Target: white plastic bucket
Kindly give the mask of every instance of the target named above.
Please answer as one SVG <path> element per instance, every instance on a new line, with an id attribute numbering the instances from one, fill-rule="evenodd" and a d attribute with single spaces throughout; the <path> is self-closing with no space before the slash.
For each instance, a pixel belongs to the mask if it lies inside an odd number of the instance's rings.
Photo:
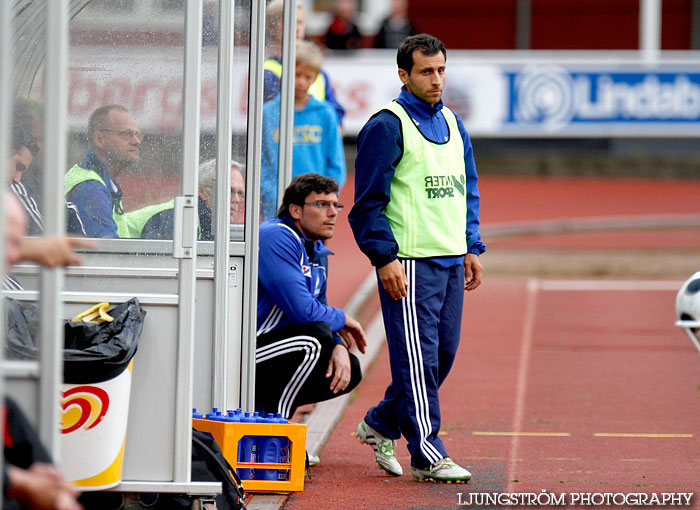
<path id="1" fill-rule="evenodd" d="M 124 451 L 127 425 L 133 360 L 127 368 L 114 378 L 102 382 L 90 384 L 62 384 L 62 425 L 60 446 L 61 452 L 61 468 L 66 478 L 82 490 L 92 491 L 108 489 L 116 486 L 121 482 Z"/>

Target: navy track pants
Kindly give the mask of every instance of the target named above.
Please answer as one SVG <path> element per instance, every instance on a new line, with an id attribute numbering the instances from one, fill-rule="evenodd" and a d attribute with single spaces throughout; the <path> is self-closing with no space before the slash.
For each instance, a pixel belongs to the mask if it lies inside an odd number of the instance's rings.
<path id="1" fill-rule="evenodd" d="M 381 402 L 367 412 L 365 420 L 370 426 L 388 438 L 397 439 L 402 435 L 407 439 L 413 467 L 423 468 L 448 455 L 438 434 L 441 420 L 438 389 L 449 373 L 459 344 L 464 293 L 464 266 L 460 264 L 446 269 L 427 261 L 416 259 L 401 259 L 408 280 L 407 297 L 394 301 L 379 282 L 379 292 L 390 357 L 392 380 Z"/>

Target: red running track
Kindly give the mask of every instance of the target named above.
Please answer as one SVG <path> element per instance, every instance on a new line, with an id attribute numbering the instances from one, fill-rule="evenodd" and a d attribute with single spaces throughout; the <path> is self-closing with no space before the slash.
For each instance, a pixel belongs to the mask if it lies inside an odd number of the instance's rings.
<path id="1" fill-rule="evenodd" d="M 482 199 L 481 220 L 485 232 L 490 226 L 518 222 L 532 222 L 580 218 L 597 218 L 603 222 L 608 217 L 700 214 L 700 182 L 692 180 L 677 180 L 614 178 L 548 178 L 487 176 L 481 178 L 479 186 Z M 559 234 L 517 236 L 484 240 L 494 248 L 536 248 L 569 249 L 599 248 L 612 249 L 630 248 L 643 249 L 700 249 L 700 227 L 691 228 L 642 230 L 637 229 L 602 232 L 583 232 Z M 328 244 L 335 254 L 332 258 L 329 279 L 329 303 L 341 306 L 347 302 L 372 267 L 356 246 L 346 217 L 352 204 L 354 180 L 351 174 L 340 198 L 348 205 L 339 218 L 335 237 Z"/>
<path id="2" fill-rule="evenodd" d="M 537 492 L 548 490 L 558 494 L 580 492 L 697 492 L 700 488 L 700 407 L 697 400 L 700 375 L 698 354 L 681 330 L 673 326 L 675 293 L 681 282 L 660 283 L 661 291 L 644 281 L 637 290 L 595 288 L 580 290 L 566 284 L 522 280 L 490 280 L 486 274 L 486 283 L 477 291 L 467 295 L 461 345 L 455 365 L 441 392 L 443 418 L 441 436 L 451 456 L 474 472 L 474 480 L 468 485 L 415 484 L 407 473 L 401 478 L 384 477 L 374 463 L 371 448 L 359 444 L 351 434 L 368 408 L 379 401 L 390 379 L 386 348 L 381 353 L 321 452 L 321 465 L 314 469 L 303 493 L 292 494 L 284 508 L 292 510 L 311 508 L 356 509 L 454 508 L 472 492 Z M 546 179 L 485 177 L 481 181 L 483 225 L 513 221 L 599 216 L 700 213 L 699 182 L 616 179 Z M 331 263 L 330 302 L 343 305 L 371 269 L 356 247 L 346 223 L 341 220 L 330 246 L 337 253 Z M 600 246 L 658 248 L 658 238 L 648 234 L 646 241 L 633 233 L 597 234 Z M 680 237 L 665 232 L 668 249 L 681 247 L 691 232 L 680 232 Z M 409 458 L 404 441 L 400 441 L 398 458 L 408 474 Z M 597 244 L 581 242 L 581 248 Z"/>
<path id="3" fill-rule="evenodd" d="M 500 222 L 583 217 L 598 217 L 623 215 L 675 214 L 700 213 L 700 201 L 695 199 L 700 191 L 700 183 L 696 180 L 612 178 L 577 178 L 567 177 L 555 178 L 487 176 L 481 178 L 479 186 L 482 198 L 481 221 L 486 225 Z"/>
<path id="4" fill-rule="evenodd" d="M 674 282 L 667 286 L 670 290 L 647 290 L 644 281 L 640 290 L 576 290 L 564 282 L 558 291 L 547 282 L 495 280 L 467 296 L 463 326 L 463 339 L 455 365 L 442 390 L 442 437 L 452 458 L 471 469 L 475 478 L 468 486 L 413 483 L 408 473 L 400 478 L 384 477 L 374 464 L 372 450 L 350 435 L 368 408 L 379 400 L 389 380 L 388 357 L 385 348 L 321 453 L 322 464 L 314 469 L 303 493 L 293 494 L 284 508 L 292 510 L 320 507 L 337 509 L 432 509 L 453 508 L 470 492 L 536 492 L 547 490 L 558 494 L 580 492 L 697 492 L 700 452 L 698 390 L 700 358 L 688 339 L 673 324 Z M 399 441 L 399 460 L 407 473 L 410 462 L 404 440 Z"/>

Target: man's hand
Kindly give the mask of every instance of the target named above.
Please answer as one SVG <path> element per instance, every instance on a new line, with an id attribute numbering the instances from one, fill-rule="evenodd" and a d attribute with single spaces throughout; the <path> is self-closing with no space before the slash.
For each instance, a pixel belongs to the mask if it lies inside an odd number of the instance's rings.
<path id="1" fill-rule="evenodd" d="M 62 235 L 64 236 L 45 236 L 33 238 L 23 238 L 20 244 L 20 254 L 21 260 L 31 261 L 43 266 L 51 268 L 60 266 L 75 265 L 79 265 L 83 262 L 74 251 L 77 248 L 94 248 L 95 244 L 89 240 Z"/>
<path id="2" fill-rule="evenodd" d="M 352 349 L 354 345 L 364 355 L 367 343 L 365 332 L 359 322 L 352 318 L 346 315 L 345 318 L 345 325 L 339 333 L 346 343 L 349 349 Z"/>
<path id="3" fill-rule="evenodd" d="M 24 507 L 39 510 L 82 510 L 83 506 L 77 502 L 78 491 L 68 483 L 54 466 L 46 464 L 35 463 L 27 471 L 8 464 L 7 469 L 9 484 L 5 490 L 8 496 L 22 503 Z"/>
<path id="4" fill-rule="evenodd" d="M 482 282 L 482 277 L 483 269 L 478 255 L 469 252 L 465 257 L 464 261 L 465 275 L 465 283 L 464 287 L 466 291 L 472 291 L 479 287 Z"/>
<path id="5" fill-rule="evenodd" d="M 345 389 L 348 385 L 351 379 L 351 367 L 348 349 L 341 345 L 335 345 L 330 358 L 327 371 L 325 377 L 328 378 L 332 377 L 330 387 L 331 391 L 335 394 Z"/>
<path id="6" fill-rule="evenodd" d="M 406 296 L 406 289 L 408 285 L 406 275 L 403 266 L 398 259 L 396 259 L 378 269 L 379 279 L 387 292 L 394 300 L 398 300 Z"/>

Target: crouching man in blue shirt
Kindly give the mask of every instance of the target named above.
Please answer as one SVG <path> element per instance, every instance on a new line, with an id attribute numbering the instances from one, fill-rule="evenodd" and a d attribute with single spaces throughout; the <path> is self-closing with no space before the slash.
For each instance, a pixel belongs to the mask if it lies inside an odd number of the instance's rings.
<path id="1" fill-rule="evenodd" d="M 277 218 L 263 222 L 260 227 L 259 250 L 259 279 L 257 313 L 256 384 L 256 409 L 265 412 L 278 412 L 287 418 L 291 417 L 298 406 L 327 400 L 352 391 L 362 379 L 359 359 L 348 351 L 355 346 L 361 353 L 365 353 L 366 341 L 365 333 L 359 322 L 345 314 L 344 310 L 326 305 L 327 256 L 331 253 L 322 242 L 333 237 L 338 211 L 344 207 L 338 201 L 338 184 L 332 179 L 312 172 L 295 177 L 286 190 Z"/>

